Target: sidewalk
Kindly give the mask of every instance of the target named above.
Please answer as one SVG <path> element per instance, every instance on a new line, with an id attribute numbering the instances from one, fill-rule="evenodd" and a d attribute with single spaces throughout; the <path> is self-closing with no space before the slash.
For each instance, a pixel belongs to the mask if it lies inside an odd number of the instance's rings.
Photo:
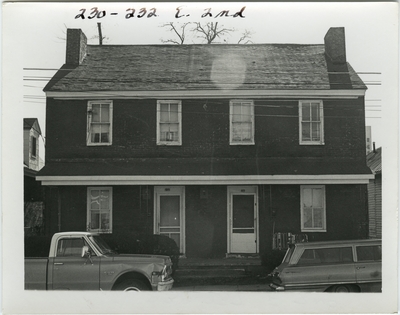
<path id="1" fill-rule="evenodd" d="M 173 286 L 172 291 L 272 291 L 268 284 L 253 284 L 251 285 L 208 285 L 190 286 L 174 287 Z"/>

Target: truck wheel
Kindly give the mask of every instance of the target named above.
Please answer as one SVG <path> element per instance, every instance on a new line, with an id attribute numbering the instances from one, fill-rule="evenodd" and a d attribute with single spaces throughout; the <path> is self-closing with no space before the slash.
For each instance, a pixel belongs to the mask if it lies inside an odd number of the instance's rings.
<path id="1" fill-rule="evenodd" d="M 141 291 L 150 290 L 148 286 L 140 280 L 134 279 L 129 279 L 131 280 L 126 280 L 115 286 L 114 290 L 125 291 Z"/>

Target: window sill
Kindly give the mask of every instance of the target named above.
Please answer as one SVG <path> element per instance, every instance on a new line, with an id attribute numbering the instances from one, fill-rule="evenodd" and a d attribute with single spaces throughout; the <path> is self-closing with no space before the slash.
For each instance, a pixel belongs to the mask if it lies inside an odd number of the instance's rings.
<path id="1" fill-rule="evenodd" d="M 301 142 L 298 144 L 303 145 L 316 145 L 321 146 L 326 144 L 323 142 L 322 143 L 318 142 L 319 143 L 315 142 Z"/>
<path id="2" fill-rule="evenodd" d="M 178 142 L 157 142 L 157 145 L 160 146 L 181 146 L 182 144 Z"/>
<path id="3" fill-rule="evenodd" d="M 325 229 L 319 229 L 321 230 L 313 229 L 301 229 L 301 232 L 313 233 L 316 232 L 316 233 L 323 232 L 327 232 L 327 230 Z"/>
<path id="4" fill-rule="evenodd" d="M 87 146 L 110 146 L 113 144 L 111 143 L 87 143 Z"/>
<path id="5" fill-rule="evenodd" d="M 246 143 L 246 142 L 241 143 L 237 142 L 230 142 L 230 145 L 255 145 L 255 142 L 250 142 Z"/>

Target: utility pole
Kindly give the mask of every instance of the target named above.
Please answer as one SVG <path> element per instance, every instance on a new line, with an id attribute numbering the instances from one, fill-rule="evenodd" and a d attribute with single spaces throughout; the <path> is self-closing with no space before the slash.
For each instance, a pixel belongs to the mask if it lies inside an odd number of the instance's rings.
<path id="1" fill-rule="evenodd" d="M 102 45 L 103 40 L 101 27 L 101 23 L 97 23 L 99 36 L 99 45 Z"/>

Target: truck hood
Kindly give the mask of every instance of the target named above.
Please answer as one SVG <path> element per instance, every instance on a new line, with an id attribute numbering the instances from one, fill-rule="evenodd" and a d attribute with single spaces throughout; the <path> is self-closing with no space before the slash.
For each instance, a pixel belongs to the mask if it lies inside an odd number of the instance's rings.
<path id="1" fill-rule="evenodd" d="M 154 263 L 167 264 L 171 264 L 171 260 L 169 256 L 160 255 L 140 254 L 119 254 L 117 255 L 112 255 L 113 260 L 117 262 L 132 261 L 132 260 L 145 263 L 145 262 Z"/>

